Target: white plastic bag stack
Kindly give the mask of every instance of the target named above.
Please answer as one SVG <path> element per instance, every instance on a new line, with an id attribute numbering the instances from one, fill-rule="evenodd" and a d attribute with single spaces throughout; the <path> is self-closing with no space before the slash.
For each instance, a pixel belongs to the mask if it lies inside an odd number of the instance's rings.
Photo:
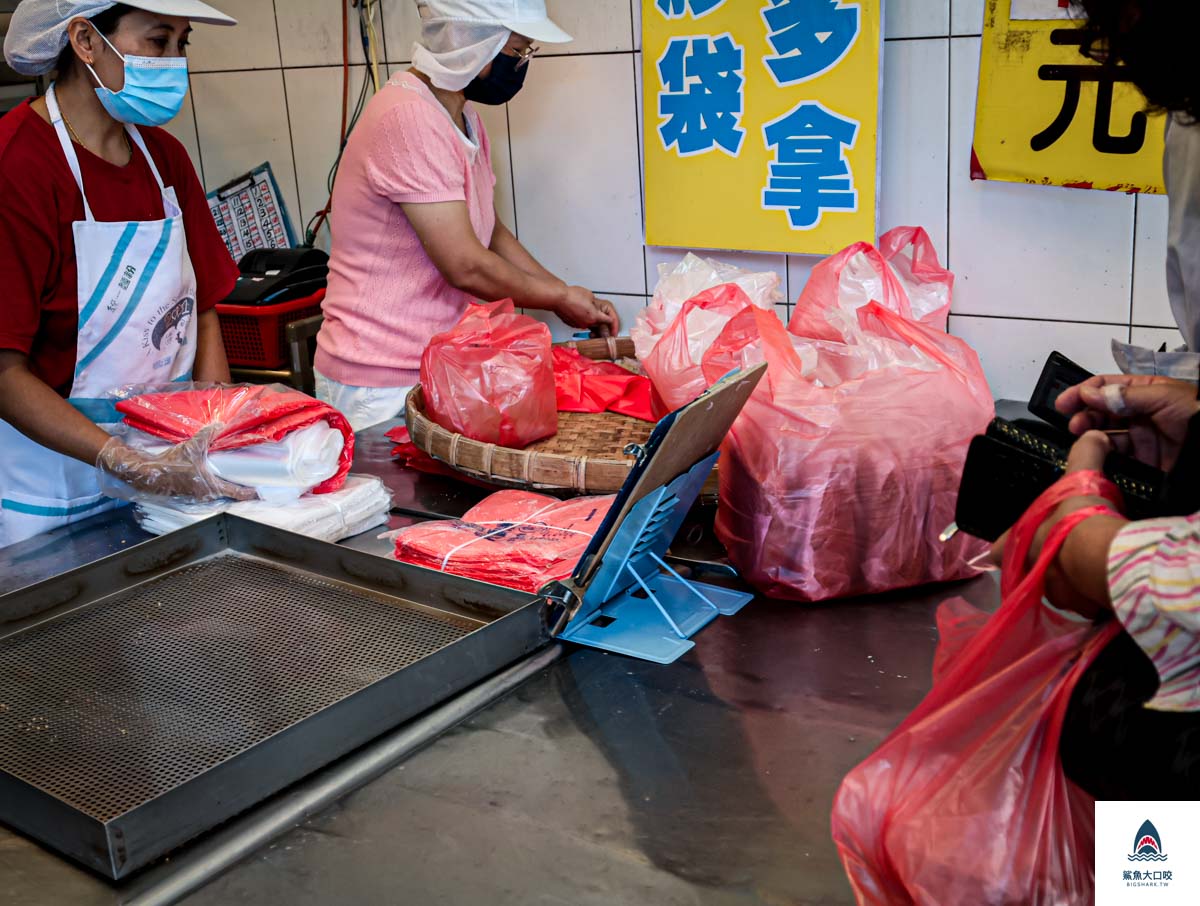
<path id="1" fill-rule="evenodd" d="M 286 503 L 275 503 L 265 500 L 234 502 L 195 503 L 159 499 L 138 501 L 135 506 L 135 518 L 144 530 L 157 535 L 184 528 L 217 514 L 224 513 L 260 522 L 320 540 L 334 542 L 349 538 L 386 523 L 391 507 L 391 496 L 379 477 L 350 475 L 341 491 L 320 495 L 305 495 Z"/>
<path id="2" fill-rule="evenodd" d="M 209 465 L 217 476 L 229 482 L 254 489 L 261 500 L 273 503 L 285 503 L 296 500 L 336 474 L 345 442 L 344 435 L 326 422 L 321 421 L 290 434 L 279 442 L 258 444 L 208 454 Z M 164 442 L 140 431 L 130 429 L 126 437 L 126 442 L 153 455 L 160 454 L 170 447 Z"/>

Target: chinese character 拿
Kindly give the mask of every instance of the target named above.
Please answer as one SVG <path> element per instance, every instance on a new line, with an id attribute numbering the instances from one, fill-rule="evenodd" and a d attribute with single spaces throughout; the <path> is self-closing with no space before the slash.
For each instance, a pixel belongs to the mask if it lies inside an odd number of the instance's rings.
<path id="1" fill-rule="evenodd" d="M 1061 139 L 1073 122 L 1079 107 L 1083 82 L 1095 82 L 1097 86 L 1097 100 L 1093 123 L 1092 144 L 1096 151 L 1107 154 L 1136 154 L 1142 149 L 1147 133 L 1147 115 L 1140 111 L 1134 114 L 1128 135 L 1116 136 L 1111 134 L 1112 107 L 1116 83 L 1131 81 L 1121 73 L 1122 66 L 1111 67 L 1094 64 L 1076 65 L 1042 65 L 1038 71 L 1039 80 L 1047 82 L 1063 82 L 1065 87 L 1063 104 L 1058 115 L 1050 125 L 1031 139 L 1030 144 L 1034 151 L 1042 151 L 1052 146 Z M 1050 43 L 1061 46 L 1082 46 L 1087 36 L 1086 30 L 1076 28 L 1054 29 L 1050 35 Z"/>
<path id="2" fill-rule="evenodd" d="M 663 91 L 659 95 L 659 115 L 666 119 L 658 128 L 665 148 L 676 147 L 679 156 L 688 156 L 711 151 L 718 147 L 734 157 L 738 155 L 746 133 L 740 124 L 744 103 L 743 50 L 728 34 L 715 38 L 708 37 L 672 38 L 658 66 Z"/>
<path id="3" fill-rule="evenodd" d="M 695 18 L 701 18 L 721 6 L 726 0 L 656 0 L 656 5 L 660 12 L 669 19 L 674 18 L 682 18 L 690 12 Z"/>
<path id="4" fill-rule="evenodd" d="M 810 229 L 818 224 L 824 211 L 857 211 L 858 195 L 844 151 L 854 146 L 860 124 L 830 111 L 818 102 L 807 101 L 764 127 L 767 148 L 776 148 L 776 161 L 770 164 L 768 184 L 763 193 L 763 208 L 788 210 L 790 224 L 795 229 Z"/>
<path id="5" fill-rule="evenodd" d="M 764 62 L 778 85 L 789 85 L 809 80 L 831 69 L 849 52 L 860 32 L 860 6 L 855 3 L 844 3 L 839 0 L 770 0 L 770 5 L 761 11 L 768 28 L 768 40 L 777 56 L 764 58 Z"/>

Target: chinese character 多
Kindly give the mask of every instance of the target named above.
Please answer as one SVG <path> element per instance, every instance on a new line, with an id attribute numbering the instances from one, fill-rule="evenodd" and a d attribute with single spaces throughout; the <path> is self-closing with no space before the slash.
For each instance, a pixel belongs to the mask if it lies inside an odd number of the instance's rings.
<path id="1" fill-rule="evenodd" d="M 656 5 L 662 14 L 669 19 L 676 18 L 682 18 L 690 12 L 694 18 L 700 18 L 712 12 L 724 4 L 727 0 L 656 0 Z"/>
<path id="2" fill-rule="evenodd" d="M 770 5 L 761 10 L 768 29 L 768 40 L 777 55 L 764 57 L 764 62 L 778 85 L 790 85 L 806 81 L 826 72 L 838 64 L 854 44 L 860 34 L 861 10 L 857 3 L 844 3 L 839 0 L 770 0 Z"/>
<path id="3" fill-rule="evenodd" d="M 675 147 L 679 156 L 689 156 L 708 152 L 718 148 L 735 158 L 739 153 L 746 134 L 740 123 L 744 108 L 743 48 L 735 44 L 731 36 L 727 34 L 714 38 L 708 36 L 672 39 L 658 64 L 662 88 L 659 94 L 659 114 L 664 120 L 658 129 L 665 149 Z"/>
<path id="4" fill-rule="evenodd" d="M 763 208 L 787 211 L 792 229 L 811 229 L 817 225 L 825 211 L 856 211 L 859 196 L 844 152 L 855 145 L 860 123 L 830 111 L 818 102 L 807 101 L 764 127 L 767 148 L 776 148 L 776 161 L 770 164 L 768 184 L 763 193 Z"/>
<path id="5" fill-rule="evenodd" d="M 1122 66 L 1103 66 L 1099 64 L 1043 65 L 1038 70 L 1039 80 L 1046 82 L 1061 82 L 1065 85 L 1063 104 L 1058 115 L 1052 123 L 1031 139 L 1030 145 L 1034 151 L 1043 151 L 1057 143 L 1066 133 L 1074 120 L 1080 104 L 1083 82 L 1095 82 L 1097 86 L 1097 99 L 1093 122 L 1092 144 L 1096 151 L 1106 154 L 1125 155 L 1138 153 L 1143 147 L 1147 132 L 1147 115 L 1140 111 L 1133 115 L 1128 135 L 1116 136 L 1111 133 L 1112 108 L 1115 84 L 1130 81 L 1122 72 Z M 1050 43 L 1061 46 L 1083 46 L 1088 34 L 1081 27 L 1054 29 L 1050 35 Z"/>

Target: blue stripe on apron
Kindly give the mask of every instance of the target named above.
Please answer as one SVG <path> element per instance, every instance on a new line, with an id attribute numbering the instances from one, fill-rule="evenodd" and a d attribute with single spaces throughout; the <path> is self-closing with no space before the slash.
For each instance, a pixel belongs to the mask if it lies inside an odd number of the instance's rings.
<path id="1" fill-rule="evenodd" d="M 140 303 L 166 252 L 171 237 L 173 220 L 165 220 L 161 237 L 138 283 L 134 293 L 130 299 L 120 317 L 112 326 L 108 332 L 78 364 L 76 370 L 77 374 L 88 367 L 103 353 L 125 326 Z"/>
<path id="2" fill-rule="evenodd" d="M 112 503 L 111 498 L 103 497 L 97 501 L 72 507 L 48 507 L 22 503 L 6 499 L 0 501 L 0 509 L 34 516 L 47 517 L 67 517 L 77 515 Z"/>
<path id="3" fill-rule="evenodd" d="M 114 424 L 120 421 L 122 417 L 116 408 L 116 401 L 110 398 L 72 398 L 67 401 L 90 420 L 99 425 L 108 424 Z M 191 370 L 175 379 L 170 383 L 184 383 L 191 382 L 193 378 Z"/>
<path id="4" fill-rule="evenodd" d="M 116 277 L 118 269 L 138 229 L 138 223 L 131 222 L 126 227 L 119 240 L 111 258 L 90 299 L 80 313 L 78 326 L 81 330 L 90 319 L 102 300 L 108 288 Z"/>

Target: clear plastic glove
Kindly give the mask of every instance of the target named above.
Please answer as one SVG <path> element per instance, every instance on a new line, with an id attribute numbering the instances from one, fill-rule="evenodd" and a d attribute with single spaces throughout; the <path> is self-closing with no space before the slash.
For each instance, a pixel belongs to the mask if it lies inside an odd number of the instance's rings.
<path id="1" fill-rule="evenodd" d="M 96 464 L 101 476 L 101 489 L 108 496 L 119 499 L 134 500 L 146 497 L 176 497 L 199 501 L 208 501 L 220 499 L 249 500 L 257 496 L 254 490 L 228 482 L 218 477 L 208 466 L 208 453 L 212 438 L 220 429 L 221 425 L 211 425 L 200 431 L 190 440 L 175 446 L 158 455 L 151 455 L 128 446 L 118 437 L 111 438 L 101 450 Z"/>

